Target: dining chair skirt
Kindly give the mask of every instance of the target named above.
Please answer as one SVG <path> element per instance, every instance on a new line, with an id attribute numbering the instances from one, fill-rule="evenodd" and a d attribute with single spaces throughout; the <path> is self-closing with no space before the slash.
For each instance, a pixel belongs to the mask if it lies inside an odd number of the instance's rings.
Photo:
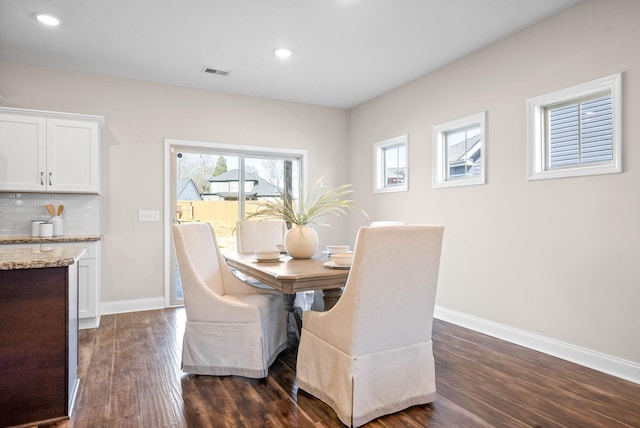
<path id="1" fill-rule="evenodd" d="M 360 426 L 378 417 L 405 409 L 411 406 L 428 403 L 436 399 L 435 369 L 431 335 L 443 232 L 443 226 L 397 225 L 383 225 L 379 227 L 362 227 L 357 234 L 352 265 L 343 294 L 335 305 L 326 312 L 307 311 L 303 315 L 302 329 L 297 358 L 297 378 L 299 389 L 309 392 L 332 407 L 341 421 L 348 426 Z"/>
<path id="2" fill-rule="evenodd" d="M 299 388 L 310 393 L 332 407 L 338 417 L 345 425 L 357 427 L 381 416 L 397 412 L 412 406 L 433 402 L 436 397 L 435 370 L 431 341 L 402 348 L 366 355 L 355 359 L 336 348 L 328 346 L 324 341 L 303 328 L 298 353 L 298 361 L 311 361 L 311 364 L 298 365 L 297 378 Z"/>
<path id="3" fill-rule="evenodd" d="M 259 295 L 261 305 L 266 310 L 260 311 L 268 316 L 260 322 L 244 323 L 217 323 L 213 325 L 208 322 L 187 322 L 183 343 L 182 366 L 183 371 L 188 373 L 206 375 L 237 375 L 254 378 L 263 378 L 267 376 L 269 367 L 275 360 L 278 354 L 287 348 L 286 335 L 286 320 L 280 315 L 283 311 L 280 295 Z"/>
<path id="4" fill-rule="evenodd" d="M 256 288 L 246 284 L 234 276 L 220 253 L 213 228 L 205 223 L 176 224 L 172 227 L 178 265 L 184 291 L 186 322 L 182 354 L 182 368 L 185 373 L 208 375 L 237 375 L 254 378 L 263 378 L 267 376 L 269 366 L 287 346 L 286 318 L 281 293 L 276 290 Z"/>

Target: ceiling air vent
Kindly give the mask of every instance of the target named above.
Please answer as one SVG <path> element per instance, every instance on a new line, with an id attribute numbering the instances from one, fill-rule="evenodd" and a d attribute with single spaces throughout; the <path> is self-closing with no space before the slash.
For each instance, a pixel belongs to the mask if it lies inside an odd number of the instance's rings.
<path id="1" fill-rule="evenodd" d="M 211 68 L 207 67 L 204 67 L 202 70 L 203 72 L 216 75 L 225 76 L 229 75 L 229 71 L 218 69 Z"/>

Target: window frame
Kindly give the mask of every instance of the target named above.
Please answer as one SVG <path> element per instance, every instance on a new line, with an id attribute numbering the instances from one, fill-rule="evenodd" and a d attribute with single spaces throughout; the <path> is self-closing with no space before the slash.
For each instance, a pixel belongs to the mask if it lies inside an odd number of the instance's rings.
<path id="1" fill-rule="evenodd" d="M 532 98 L 527 100 L 527 130 L 528 152 L 528 181 L 536 180 L 618 173 L 622 172 L 622 136 L 621 132 L 622 120 L 622 103 L 621 72 Z M 581 103 L 595 96 L 606 93 L 611 96 L 612 116 L 612 160 L 608 162 L 590 163 L 581 163 L 564 167 L 558 167 L 550 168 L 548 158 L 548 135 L 546 113 L 550 107 L 570 103 Z"/>
<path id="2" fill-rule="evenodd" d="M 374 153 L 374 193 L 384 193 L 408 191 L 409 172 L 408 165 L 409 137 L 407 133 L 399 136 L 391 138 L 375 143 L 373 147 Z M 401 160 L 398 156 L 399 164 L 404 163 L 404 180 L 402 184 L 398 185 L 389 185 L 386 183 L 385 164 L 385 159 L 384 154 L 386 150 L 395 147 L 404 147 L 404 156 Z"/>
<path id="3" fill-rule="evenodd" d="M 481 185 L 486 183 L 486 165 L 487 161 L 486 148 L 486 111 L 477 113 L 435 126 L 432 131 L 433 157 L 433 175 L 432 188 L 444 188 L 477 185 Z M 480 126 L 480 155 L 481 159 L 480 172 L 479 176 L 474 176 L 451 178 L 449 175 L 450 164 L 447 158 L 446 135 L 453 132 L 470 128 L 475 126 Z"/>

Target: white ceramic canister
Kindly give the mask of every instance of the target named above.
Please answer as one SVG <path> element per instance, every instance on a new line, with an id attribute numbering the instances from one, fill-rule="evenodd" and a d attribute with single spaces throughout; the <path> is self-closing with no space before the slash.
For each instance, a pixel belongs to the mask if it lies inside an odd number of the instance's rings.
<path id="1" fill-rule="evenodd" d="M 53 226 L 53 236 L 62 236 L 63 234 L 63 221 L 61 217 L 59 216 L 53 216 L 49 221 Z"/>
<path id="2" fill-rule="evenodd" d="M 31 223 L 31 236 L 34 237 L 39 237 L 40 235 L 40 224 L 44 223 L 44 221 L 40 220 L 32 220 Z"/>
<path id="3" fill-rule="evenodd" d="M 41 223 L 39 226 L 39 233 L 40 237 L 52 237 L 53 235 L 53 224 L 49 223 Z"/>

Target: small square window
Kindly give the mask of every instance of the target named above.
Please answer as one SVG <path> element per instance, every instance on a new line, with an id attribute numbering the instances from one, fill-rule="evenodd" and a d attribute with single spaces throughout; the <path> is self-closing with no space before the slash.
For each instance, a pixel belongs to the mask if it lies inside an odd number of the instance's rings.
<path id="1" fill-rule="evenodd" d="M 485 184 L 485 111 L 477 114 L 472 115 L 433 127 L 433 148 L 434 154 L 433 177 L 433 188 Z"/>
<path id="2" fill-rule="evenodd" d="M 374 167 L 375 175 L 374 192 L 379 193 L 405 191 L 408 189 L 408 171 L 407 166 L 408 136 L 407 134 L 379 142 L 374 144 Z"/>
<path id="3" fill-rule="evenodd" d="M 529 180 L 613 173 L 621 172 L 620 100 L 621 82 L 621 74 L 610 76 L 537 97 L 528 100 L 528 124 Z"/>

